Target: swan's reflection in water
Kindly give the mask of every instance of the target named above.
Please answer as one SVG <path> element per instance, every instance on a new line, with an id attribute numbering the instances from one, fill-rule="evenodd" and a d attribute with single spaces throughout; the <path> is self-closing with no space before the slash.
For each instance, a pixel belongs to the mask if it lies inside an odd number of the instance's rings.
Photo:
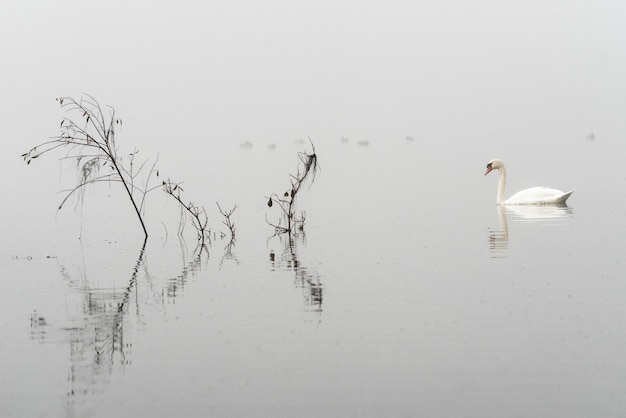
<path id="1" fill-rule="evenodd" d="M 513 205 L 511 206 L 506 206 L 506 209 L 511 216 L 511 220 L 520 222 L 549 223 L 558 224 L 567 218 L 572 216 L 573 212 L 571 207 L 564 205 L 559 206 L 539 205 Z"/>
<path id="2" fill-rule="evenodd" d="M 509 235 L 507 219 L 505 209 L 503 205 L 497 205 L 497 212 L 499 220 L 499 229 L 488 228 L 489 232 L 489 245 L 492 258 L 505 258 L 508 248 L 508 243 Z"/>
<path id="3" fill-rule="evenodd" d="M 499 222 L 499 229 L 488 228 L 489 232 L 489 245 L 492 258 L 506 258 L 509 245 L 509 231 L 508 218 L 514 223 L 536 223 L 556 225 L 561 224 L 568 218 L 572 216 L 573 212 L 572 208 L 566 205 L 497 205 L 497 211 Z"/>

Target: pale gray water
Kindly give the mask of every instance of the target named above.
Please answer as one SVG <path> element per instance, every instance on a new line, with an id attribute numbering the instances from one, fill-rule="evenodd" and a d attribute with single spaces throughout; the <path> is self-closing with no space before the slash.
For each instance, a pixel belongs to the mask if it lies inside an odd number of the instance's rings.
<path id="1" fill-rule="evenodd" d="M 626 193 L 624 99 L 626 67 L 624 5 L 610 2 L 417 2 L 317 2 L 306 7 L 283 1 L 210 3 L 124 2 L 88 3 L 9 2 L 1 7 L 3 99 L 0 108 L 4 123 L 0 177 L 4 180 L 0 248 L 0 416 L 132 417 L 207 416 L 348 417 L 411 416 L 523 417 L 622 416 L 626 408 L 626 256 L 624 252 Z M 183 183 L 185 197 L 207 208 L 215 238 L 198 258 L 190 225 L 181 242 L 177 237 L 179 209 L 159 190 L 149 196 L 146 215 L 151 235 L 145 247 L 139 225 L 119 188 L 103 184 L 87 191 L 84 205 L 55 211 L 63 195 L 56 192 L 76 184 L 72 165 L 51 154 L 25 165 L 18 156 L 56 132 L 63 114 L 53 98 L 86 92 L 115 107 L 124 124 L 117 137 L 123 154 L 139 149 L 142 160 L 158 158 L 161 175 Z M 291 247 L 265 222 L 277 213 L 266 206 L 268 194 L 285 192 L 299 152 L 307 149 L 307 135 L 314 141 L 322 170 L 313 185 L 302 192 L 299 208 L 307 211 L 306 233 Z M 502 157 L 508 168 L 507 195 L 533 185 L 575 190 L 567 208 L 496 208 L 496 175 L 483 176 L 486 162 Z M 215 202 L 236 210 L 237 242 L 229 247 Z"/>
<path id="2" fill-rule="evenodd" d="M 14 234 L 3 259 L 2 416 L 375 416 L 618 416 L 625 408 L 624 318 L 626 313 L 623 241 L 625 199 L 588 186 L 588 174 L 599 180 L 607 173 L 578 171 L 563 163 L 564 188 L 579 185 L 568 208 L 522 208 L 498 210 L 494 204 L 496 179 L 482 176 L 484 158 L 472 164 L 450 153 L 440 171 L 424 172 L 422 161 L 443 159 L 442 151 L 429 150 L 426 141 L 406 142 L 403 138 L 362 146 L 321 141 L 317 146 L 322 172 L 300 204 L 308 213 L 306 236 L 290 252 L 264 221 L 263 175 L 251 179 L 259 193 L 241 201 L 235 217 L 239 233 L 230 257 L 219 238 L 194 262 L 192 235 L 183 246 L 173 237 L 174 216 L 167 241 L 159 224 L 141 256 L 141 236 L 102 229 L 85 215 L 82 244 L 76 238 L 77 226 L 71 211 L 60 216 L 58 238 L 48 234 L 36 240 Z M 233 147 L 233 159 L 254 174 L 271 162 L 290 172 L 300 145 L 284 143 L 274 151 Z M 611 149 L 582 141 L 572 143 L 573 154 L 611 162 Z M 510 165 L 511 186 L 529 170 Z M 616 166 L 616 189 L 624 186 L 624 170 Z M 543 177 L 560 179 L 558 172 L 549 166 Z M 122 222 L 130 231 L 138 227 L 132 220 Z M 93 200 L 110 201 L 97 193 Z"/>

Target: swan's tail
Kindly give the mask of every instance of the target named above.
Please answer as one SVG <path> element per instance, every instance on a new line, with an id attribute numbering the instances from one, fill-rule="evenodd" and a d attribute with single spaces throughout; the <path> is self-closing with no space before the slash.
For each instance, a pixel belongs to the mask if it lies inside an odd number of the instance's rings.
<path id="1" fill-rule="evenodd" d="M 571 190 L 571 191 L 565 193 L 559 197 L 556 201 L 557 204 L 565 204 L 567 200 L 574 191 L 575 190 Z"/>

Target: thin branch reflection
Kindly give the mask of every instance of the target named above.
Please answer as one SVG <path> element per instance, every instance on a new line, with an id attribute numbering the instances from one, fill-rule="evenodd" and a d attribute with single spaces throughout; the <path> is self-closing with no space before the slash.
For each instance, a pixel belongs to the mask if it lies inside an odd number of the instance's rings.
<path id="1" fill-rule="evenodd" d="M 294 272 L 295 276 L 294 282 L 297 287 L 302 289 L 305 306 L 309 307 L 311 312 L 322 313 L 323 293 L 323 287 L 318 274 L 315 270 L 301 263 L 298 256 L 299 245 L 306 245 L 306 236 L 303 230 L 296 234 L 278 234 L 270 237 L 270 240 L 278 240 L 280 244 L 280 250 L 277 255 L 277 251 L 270 249 L 269 258 L 272 268 L 276 270 L 289 270 Z"/>
<path id="2" fill-rule="evenodd" d="M 104 391 L 114 373 L 124 374 L 126 367 L 132 364 L 132 333 L 128 328 L 128 324 L 146 325 L 143 311 L 150 309 L 164 309 L 167 302 L 173 303 L 182 295 L 189 278 L 195 276 L 208 262 L 208 251 L 196 249 L 189 261 L 186 246 L 181 242 L 182 267 L 180 273 L 156 286 L 154 278 L 149 272 L 145 241 L 127 279 L 115 274 L 105 273 L 104 278 L 89 279 L 84 254 L 77 273 L 59 262 L 60 273 L 70 290 L 67 302 L 67 327 L 52 327 L 43 315 L 34 309 L 30 317 L 31 339 L 43 343 L 69 343 L 69 364 L 67 374 L 67 403 L 70 408 L 85 402 L 88 396 Z"/>

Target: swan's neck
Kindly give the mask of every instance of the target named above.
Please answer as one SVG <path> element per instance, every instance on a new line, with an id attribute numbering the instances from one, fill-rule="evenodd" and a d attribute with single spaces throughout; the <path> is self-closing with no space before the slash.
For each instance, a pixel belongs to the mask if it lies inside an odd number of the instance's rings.
<path id="1" fill-rule="evenodd" d="M 505 196 L 506 174 L 506 170 L 504 166 L 501 166 L 498 171 L 499 171 L 499 178 L 497 196 L 497 204 L 503 204 L 505 200 Z"/>

